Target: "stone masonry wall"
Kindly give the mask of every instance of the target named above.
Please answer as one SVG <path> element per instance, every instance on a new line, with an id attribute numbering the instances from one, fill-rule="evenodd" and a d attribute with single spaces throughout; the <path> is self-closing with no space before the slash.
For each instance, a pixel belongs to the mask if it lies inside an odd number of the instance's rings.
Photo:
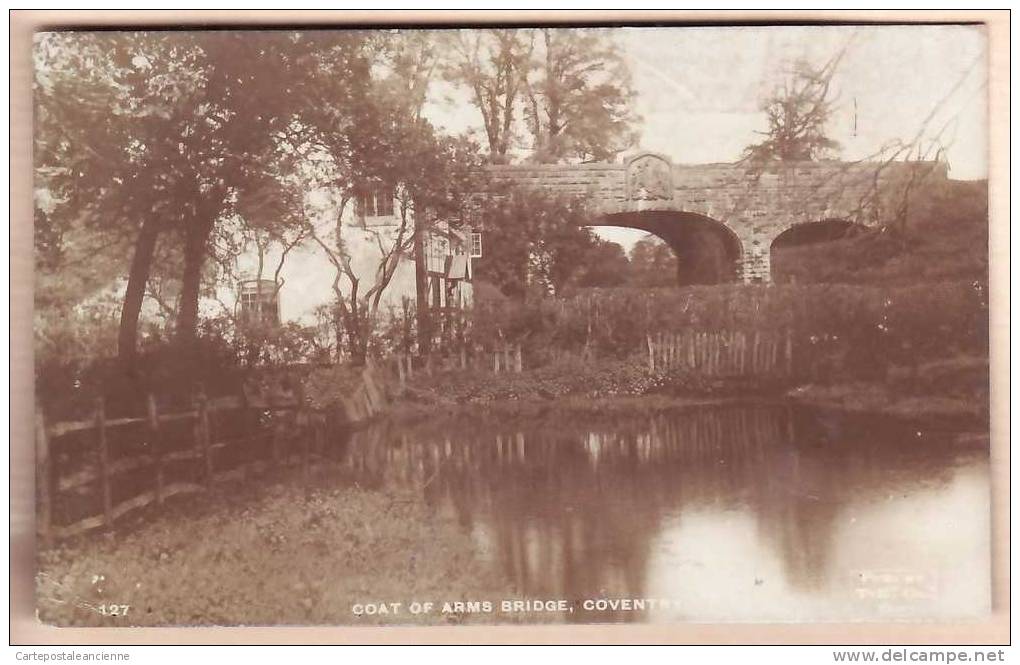
<path id="1" fill-rule="evenodd" d="M 947 177 L 947 165 L 936 162 L 853 163 L 832 161 L 780 164 L 760 173 L 740 164 L 673 165 L 664 156 L 647 153 L 635 156 L 620 164 L 542 165 L 489 166 L 489 171 L 494 180 L 509 180 L 520 186 L 538 188 L 587 199 L 592 215 L 592 225 L 633 226 L 647 211 L 671 211 L 677 213 L 678 224 L 691 215 L 713 219 L 732 231 L 741 242 L 740 274 L 745 281 L 769 281 L 771 243 L 784 231 L 799 224 L 838 218 L 868 226 L 891 219 L 904 197 L 922 196 L 926 187 Z"/>

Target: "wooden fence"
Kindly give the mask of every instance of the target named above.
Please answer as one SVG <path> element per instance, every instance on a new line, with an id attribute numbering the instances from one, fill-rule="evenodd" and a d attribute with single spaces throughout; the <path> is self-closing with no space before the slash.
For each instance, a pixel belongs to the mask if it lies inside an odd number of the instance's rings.
<path id="1" fill-rule="evenodd" d="M 688 331 L 680 333 L 661 333 L 647 336 L 647 363 L 650 371 L 683 370 L 706 376 L 719 377 L 767 376 L 790 376 L 793 372 L 793 353 L 792 336 L 789 332 L 779 333 L 732 331 Z"/>
<path id="2" fill-rule="evenodd" d="M 469 352 L 466 348 L 461 347 L 457 353 L 435 354 L 424 355 L 417 358 L 419 368 L 415 369 L 415 358 L 410 354 L 394 354 L 393 359 L 400 388 L 406 387 L 406 381 L 419 372 L 430 375 L 437 370 L 449 371 L 454 370 L 490 370 L 496 374 L 509 372 L 518 373 L 523 372 L 524 366 L 522 348 L 520 344 L 502 344 L 499 348 L 487 350 L 475 349 Z"/>
<path id="3" fill-rule="evenodd" d="M 261 398 L 231 397 L 209 399 L 198 393 L 189 411 L 160 414 L 155 397 L 148 396 L 146 414 L 137 417 L 107 418 L 104 399 L 96 399 L 94 417 L 84 421 L 47 423 L 40 409 L 36 414 L 37 531 L 44 544 L 100 527 L 109 527 L 126 514 L 151 503 L 162 504 L 169 496 L 208 490 L 215 482 L 244 477 L 271 464 L 302 463 L 306 469 L 315 444 L 320 452 L 324 442 L 325 416 L 301 407 L 301 396 L 268 401 Z M 55 524 L 54 504 L 77 509 L 67 524 Z"/>

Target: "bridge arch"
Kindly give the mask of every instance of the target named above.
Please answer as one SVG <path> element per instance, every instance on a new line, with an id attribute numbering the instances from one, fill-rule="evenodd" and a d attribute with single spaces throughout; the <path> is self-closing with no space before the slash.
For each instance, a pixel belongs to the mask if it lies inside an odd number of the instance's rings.
<path id="1" fill-rule="evenodd" d="M 738 281 L 741 276 L 739 270 L 743 255 L 743 247 L 739 238 L 724 222 L 696 213 L 671 210 L 643 210 L 601 215 L 592 222 L 591 226 L 609 226 L 631 228 L 645 231 L 659 237 L 670 247 L 677 259 L 677 281 L 678 285 L 711 284 Z"/>
<path id="2" fill-rule="evenodd" d="M 771 280 L 776 283 L 792 280 L 788 265 L 803 259 L 803 253 L 810 247 L 854 237 L 867 230 L 865 225 L 843 218 L 828 218 L 819 220 L 795 223 L 788 226 L 774 237 L 769 247 Z"/>

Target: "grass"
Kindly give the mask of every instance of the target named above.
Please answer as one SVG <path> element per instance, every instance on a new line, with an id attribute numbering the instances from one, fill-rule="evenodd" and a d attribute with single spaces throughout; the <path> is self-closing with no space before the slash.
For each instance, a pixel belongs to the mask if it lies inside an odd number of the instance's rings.
<path id="1" fill-rule="evenodd" d="M 38 617 L 45 623 L 66 626 L 327 625 L 458 623 L 478 616 L 464 613 L 411 614 L 407 608 L 411 601 L 483 600 L 511 597 L 509 585 L 480 562 L 475 544 L 459 526 L 436 515 L 417 496 L 388 494 L 351 487 L 302 487 L 292 482 L 278 482 L 267 487 L 220 498 L 229 504 L 217 506 L 217 497 L 203 499 L 200 505 L 164 514 L 138 528 L 98 537 L 90 537 L 41 553 L 37 585 Z M 356 603 L 401 602 L 400 614 L 357 616 L 352 609 Z M 130 606 L 126 616 L 105 616 L 102 609 L 111 605 Z"/>

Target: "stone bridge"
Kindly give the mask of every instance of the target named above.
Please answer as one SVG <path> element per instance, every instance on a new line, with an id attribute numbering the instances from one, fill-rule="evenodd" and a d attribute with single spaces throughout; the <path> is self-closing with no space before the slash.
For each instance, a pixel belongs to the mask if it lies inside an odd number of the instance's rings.
<path id="1" fill-rule="evenodd" d="M 677 255 L 680 284 L 728 281 L 770 282 L 772 249 L 796 237 L 804 239 L 833 237 L 862 226 L 871 226 L 893 220 L 904 204 L 947 179 L 947 165 L 942 162 L 842 162 L 832 161 L 783 163 L 757 170 L 746 164 L 675 165 L 667 156 L 643 152 L 618 163 L 596 163 L 573 165 L 517 165 L 488 167 L 493 180 L 584 198 L 587 202 L 592 226 L 619 226 L 649 231 L 667 242 Z"/>

